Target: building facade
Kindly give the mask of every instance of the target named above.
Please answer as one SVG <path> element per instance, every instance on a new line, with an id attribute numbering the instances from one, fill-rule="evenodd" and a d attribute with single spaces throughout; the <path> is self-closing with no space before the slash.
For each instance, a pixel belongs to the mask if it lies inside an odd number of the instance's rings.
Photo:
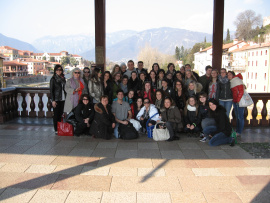
<path id="1" fill-rule="evenodd" d="M 16 59 L 19 58 L 19 50 L 16 49 L 8 46 L 0 46 L 0 53 L 4 55 L 5 56 L 10 58 L 9 60 L 11 61 Z"/>
<path id="2" fill-rule="evenodd" d="M 13 61 L 3 62 L 3 76 L 6 77 L 14 77 L 27 76 L 28 74 L 27 68 L 27 64 L 19 62 L 15 60 Z"/>

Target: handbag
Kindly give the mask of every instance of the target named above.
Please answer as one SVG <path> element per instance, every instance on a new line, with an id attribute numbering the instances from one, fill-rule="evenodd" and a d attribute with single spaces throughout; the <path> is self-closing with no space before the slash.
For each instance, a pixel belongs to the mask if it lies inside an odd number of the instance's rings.
<path id="1" fill-rule="evenodd" d="M 140 122 L 134 119 L 130 119 L 130 122 L 134 127 L 138 132 L 142 126 L 141 126 Z"/>
<path id="2" fill-rule="evenodd" d="M 152 138 L 153 137 L 152 133 L 153 135 L 153 129 L 155 126 L 154 125 L 148 126 L 149 123 L 154 116 L 158 115 L 158 113 L 155 114 L 148 119 L 146 125 L 146 127 L 148 138 Z"/>
<path id="3" fill-rule="evenodd" d="M 244 90 L 244 93 L 239 103 L 239 107 L 245 107 L 249 106 L 253 104 L 253 101 L 249 94 L 245 91 L 247 90 Z"/>
<path id="4" fill-rule="evenodd" d="M 73 127 L 72 125 L 68 123 L 63 121 L 63 116 L 61 119 L 61 122 L 58 122 L 57 125 L 57 132 L 58 136 L 73 136 Z"/>
<path id="5" fill-rule="evenodd" d="M 160 125 L 162 123 L 166 124 L 163 122 L 158 122 L 155 126 L 153 130 L 153 139 L 156 141 L 164 141 L 169 139 L 170 138 L 169 131 L 167 128 L 157 128 L 157 125 Z"/>
<path id="6" fill-rule="evenodd" d="M 75 115 L 73 111 L 71 111 L 67 116 L 64 121 L 65 122 L 70 124 L 74 126 L 75 128 L 77 123 L 77 122 L 75 118 Z"/>

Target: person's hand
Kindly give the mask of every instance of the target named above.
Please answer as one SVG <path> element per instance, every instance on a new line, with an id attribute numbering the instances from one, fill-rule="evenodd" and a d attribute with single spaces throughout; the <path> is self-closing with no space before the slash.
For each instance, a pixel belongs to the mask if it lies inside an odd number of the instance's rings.
<path id="1" fill-rule="evenodd" d="M 115 128 L 115 123 L 112 123 L 112 128 Z"/>
<path id="2" fill-rule="evenodd" d="M 212 138 L 212 135 L 209 135 L 210 138 Z"/>
<path id="3" fill-rule="evenodd" d="M 190 124 L 187 124 L 187 128 L 190 128 Z"/>
<path id="4" fill-rule="evenodd" d="M 75 92 L 77 92 L 82 88 L 78 87 L 80 88 L 75 89 Z"/>
<path id="5" fill-rule="evenodd" d="M 151 122 L 150 124 L 149 122 L 148 126 L 152 126 Z"/>
<path id="6" fill-rule="evenodd" d="M 194 124 L 193 126 L 192 124 L 190 127 L 191 130 L 195 128 Z"/>
<path id="7" fill-rule="evenodd" d="M 127 125 L 128 123 L 128 121 L 124 120 L 126 121 L 122 121 L 122 124 Z"/>
<path id="8" fill-rule="evenodd" d="M 142 117 L 140 117 L 140 120 L 144 120 L 144 118 Z"/>
<path id="9" fill-rule="evenodd" d="M 54 100 L 52 103 L 53 108 L 56 108 L 57 104 Z"/>
<path id="10" fill-rule="evenodd" d="M 159 122 L 161 122 L 161 120 L 157 120 L 157 124 Z"/>
<path id="11" fill-rule="evenodd" d="M 85 119 L 84 118 L 84 123 L 86 123 L 86 125 L 89 121 L 89 118 Z"/>

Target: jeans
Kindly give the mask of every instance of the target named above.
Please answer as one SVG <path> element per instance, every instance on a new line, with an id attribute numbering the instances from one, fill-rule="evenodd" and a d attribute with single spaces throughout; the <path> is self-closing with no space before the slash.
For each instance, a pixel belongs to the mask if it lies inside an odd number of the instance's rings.
<path id="1" fill-rule="evenodd" d="M 201 125 L 202 129 L 203 129 L 208 126 L 212 126 L 216 125 L 215 120 L 212 118 L 206 118 L 201 121 Z"/>
<path id="2" fill-rule="evenodd" d="M 226 109 L 226 114 L 228 117 L 229 119 L 229 115 L 232 107 L 233 102 L 231 101 L 223 101 L 219 100 L 219 104 L 222 106 Z"/>
<path id="3" fill-rule="evenodd" d="M 234 103 L 233 101 L 234 112 L 235 110 L 236 122 L 236 133 L 242 134 L 242 133 L 244 126 L 244 121 L 245 123 L 244 117 L 244 113 L 245 107 L 239 107 L 239 104 L 238 103 Z"/>
<path id="4" fill-rule="evenodd" d="M 119 134 L 118 130 L 119 124 L 117 121 L 114 129 L 114 134 L 115 138 L 119 139 L 117 138 L 119 138 Z"/>
<path id="5" fill-rule="evenodd" d="M 215 134 L 209 142 L 209 145 L 212 146 L 218 146 L 224 144 L 228 144 L 232 142 L 232 137 L 229 137 L 227 136 L 222 132 Z"/>
<path id="6" fill-rule="evenodd" d="M 174 123 L 170 122 L 167 121 L 166 124 L 166 126 L 169 132 L 170 138 L 173 138 L 175 136 L 173 127 L 174 125 Z"/>
<path id="7" fill-rule="evenodd" d="M 209 135 L 213 136 L 213 134 L 217 129 L 217 127 L 213 125 L 212 126 L 208 126 L 203 129 L 203 131 L 204 135 L 208 137 Z"/>

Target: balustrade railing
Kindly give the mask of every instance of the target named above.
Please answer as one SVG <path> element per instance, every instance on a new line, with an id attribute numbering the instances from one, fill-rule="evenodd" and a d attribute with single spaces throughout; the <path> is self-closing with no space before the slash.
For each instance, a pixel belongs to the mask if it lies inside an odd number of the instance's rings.
<path id="1" fill-rule="evenodd" d="M 50 93 L 49 88 L 43 88 L 18 87 L 16 88 L 10 88 L 0 89 L 0 123 L 3 123 L 16 117 L 36 117 L 41 118 L 43 117 L 50 118 L 53 116 L 52 105 L 50 98 Z M 245 109 L 244 115 L 245 121 L 245 126 L 255 127 L 260 126 L 270 126 L 268 112 L 270 112 L 269 107 L 267 110 L 267 104 L 270 99 L 270 93 L 250 93 L 250 95 L 254 101 L 254 105 L 249 107 Z M 232 117 L 231 121 L 234 126 L 236 122 L 234 110 L 232 110 Z"/>

